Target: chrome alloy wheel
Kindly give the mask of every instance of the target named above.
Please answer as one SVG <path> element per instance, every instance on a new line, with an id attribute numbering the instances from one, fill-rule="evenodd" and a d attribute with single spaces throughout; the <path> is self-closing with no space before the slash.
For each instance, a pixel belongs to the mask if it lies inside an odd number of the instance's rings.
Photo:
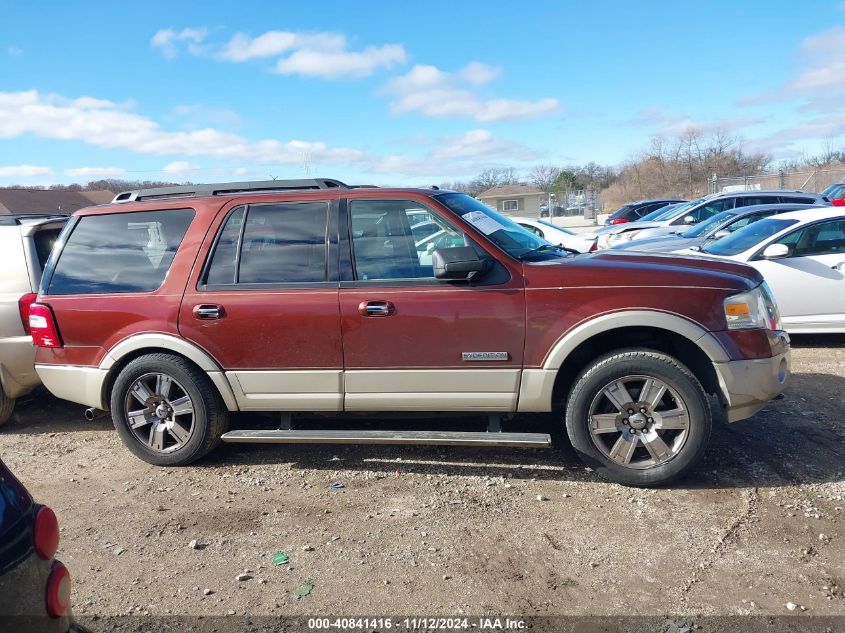
<path id="1" fill-rule="evenodd" d="M 589 425 L 590 437 L 595 445 L 606 457 L 623 466 L 635 469 L 647 469 L 666 463 L 680 452 L 687 438 L 690 422 L 689 409 L 677 390 L 658 378 L 642 375 L 630 375 L 614 380 L 603 387 L 591 402 L 589 410 Z"/>
<path id="2" fill-rule="evenodd" d="M 169 453 L 179 449 L 189 441 L 194 430 L 195 416 L 193 403 L 184 387 L 172 377 L 163 373 L 148 373 L 135 380 L 128 391 L 125 400 L 124 411 L 131 431 L 139 441 L 155 451 L 163 453 Z"/>

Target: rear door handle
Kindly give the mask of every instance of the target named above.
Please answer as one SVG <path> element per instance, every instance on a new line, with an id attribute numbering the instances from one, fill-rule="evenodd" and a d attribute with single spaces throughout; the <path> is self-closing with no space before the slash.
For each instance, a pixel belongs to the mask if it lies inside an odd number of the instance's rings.
<path id="1" fill-rule="evenodd" d="M 372 317 L 385 317 L 393 315 L 395 312 L 395 307 L 391 302 L 378 300 L 379 301 L 362 301 L 358 307 L 358 311 L 361 316 Z"/>
<path id="2" fill-rule="evenodd" d="M 222 306 L 209 304 L 201 304 L 193 307 L 193 314 L 196 319 L 201 320 L 214 320 L 222 318 L 225 316 L 225 311 Z"/>

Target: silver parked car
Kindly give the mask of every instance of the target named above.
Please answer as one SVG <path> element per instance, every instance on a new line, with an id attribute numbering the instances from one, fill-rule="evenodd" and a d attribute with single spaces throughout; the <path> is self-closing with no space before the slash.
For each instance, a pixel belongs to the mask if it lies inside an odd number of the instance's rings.
<path id="1" fill-rule="evenodd" d="M 806 209 L 818 209 L 818 205 L 786 204 L 774 204 L 772 205 L 756 205 L 748 207 L 741 207 L 722 212 L 705 221 L 691 227 L 682 233 L 641 239 L 635 238 L 612 247 L 612 250 L 629 250 L 655 252 L 671 252 L 687 249 L 698 249 L 714 241 L 725 237 L 749 224 L 774 215 Z"/>
<path id="2" fill-rule="evenodd" d="M 610 248 L 630 240 L 681 233 L 688 227 L 706 220 L 723 211 L 747 206 L 769 204 L 796 204 L 829 205 L 829 200 L 820 194 L 795 190 L 750 190 L 752 191 L 726 192 L 708 195 L 676 207 L 672 213 L 649 222 L 641 221 L 618 225 L 616 229 L 600 236 L 597 245 L 599 249 Z"/>
<path id="3" fill-rule="evenodd" d="M 63 216 L 0 215 L 0 323 L 0 426 L 8 420 L 13 412 L 16 398 L 25 395 L 41 383 L 34 369 L 35 350 L 29 332 L 28 312 L 30 304 L 35 301 L 43 267 L 57 238 L 67 219 Z"/>

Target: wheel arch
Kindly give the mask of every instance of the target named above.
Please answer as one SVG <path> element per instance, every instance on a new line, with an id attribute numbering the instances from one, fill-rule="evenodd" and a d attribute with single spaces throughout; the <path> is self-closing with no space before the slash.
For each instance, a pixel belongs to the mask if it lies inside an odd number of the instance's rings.
<path id="1" fill-rule="evenodd" d="M 165 353 L 180 357 L 189 362 L 207 375 L 224 402 L 229 411 L 237 411 L 238 407 L 235 396 L 222 368 L 207 352 L 195 345 L 172 335 L 152 333 L 146 333 L 127 338 L 117 344 L 108 352 L 100 363 L 99 368 L 107 372 L 103 382 L 101 399 L 104 404 L 108 405 L 112 388 L 117 377 L 122 369 L 132 361 L 144 355 L 155 353 Z"/>
<path id="2" fill-rule="evenodd" d="M 524 370 L 519 405 L 519 411 L 547 411 L 556 409 L 564 404 L 577 377 L 592 360 L 613 350 L 636 347 L 651 349 L 669 354 L 688 367 L 708 393 L 724 400 L 713 363 L 730 360 L 727 352 L 713 335 L 700 325 L 676 314 L 649 310 L 639 310 L 606 314 L 584 322 L 561 337 L 548 353 L 541 370 Z"/>

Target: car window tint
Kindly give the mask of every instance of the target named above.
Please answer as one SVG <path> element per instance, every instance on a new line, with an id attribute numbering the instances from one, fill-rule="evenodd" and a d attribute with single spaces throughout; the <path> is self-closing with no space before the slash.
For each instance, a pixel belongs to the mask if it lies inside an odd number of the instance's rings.
<path id="1" fill-rule="evenodd" d="M 37 232 L 33 238 L 37 256 L 42 271 L 61 230 L 62 229 L 45 229 Z"/>
<path id="2" fill-rule="evenodd" d="M 321 202 L 295 202 L 247 206 L 245 223 L 241 234 L 240 253 L 237 282 L 243 284 L 301 283 L 326 281 L 327 277 L 326 233 L 329 203 Z"/>
<path id="3" fill-rule="evenodd" d="M 179 246 L 194 216 L 193 209 L 154 211 L 84 216 L 80 218 L 67 239 L 54 270 L 47 294 L 80 294 L 150 292 L 161 286 Z"/>
<path id="4" fill-rule="evenodd" d="M 768 204 L 775 204 L 779 202 L 779 196 L 768 196 L 762 195 L 760 196 L 742 196 L 737 199 L 736 206 L 748 206 Z"/>
<path id="5" fill-rule="evenodd" d="M 238 207 L 230 213 L 218 234 L 213 254 L 211 256 L 205 275 L 204 283 L 214 285 L 233 284 L 236 280 L 237 259 L 243 221 L 245 213 L 245 207 Z"/>
<path id="6" fill-rule="evenodd" d="M 406 200 L 352 200 L 350 204 L 350 216 L 354 262 L 357 280 L 368 280 L 433 278 L 433 253 L 436 249 L 467 245 L 464 234 L 433 213 L 429 214 L 430 221 L 437 226 L 435 231 L 420 238 L 414 233 L 411 221 L 420 206 L 418 202 Z"/>
<path id="7" fill-rule="evenodd" d="M 786 229 L 798 220 L 787 220 L 771 218 L 767 218 L 761 221 L 753 223 L 732 233 L 728 236 L 718 240 L 703 248 L 701 252 L 725 256 L 736 255 L 752 248 L 769 238 Z"/>
<path id="8" fill-rule="evenodd" d="M 781 196 L 781 201 L 785 203 L 806 204 L 814 204 L 818 201 L 814 198 L 807 197 L 785 196 Z"/>
<path id="9" fill-rule="evenodd" d="M 785 239 L 778 242 L 789 246 L 790 250 L 789 257 L 803 257 L 830 254 L 845 254 L 845 220 L 835 220 L 816 224 L 791 234 Z"/>

